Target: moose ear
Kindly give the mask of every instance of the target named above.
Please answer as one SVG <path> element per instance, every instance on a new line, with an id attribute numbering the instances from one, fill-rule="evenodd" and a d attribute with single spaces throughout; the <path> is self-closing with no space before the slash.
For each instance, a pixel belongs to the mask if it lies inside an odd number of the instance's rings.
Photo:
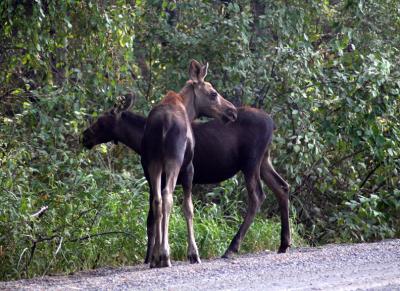
<path id="1" fill-rule="evenodd" d="M 132 93 L 129 93 L 123 96 L 125 97 L 124 104 L 122 106 L 121 111 L 123 111 L 130 110 L 133 106 L 136 100 L 136 96 Z"/>
<path id="2" fill-rule="evenodd" d="M 201 66 L 200 72 L 198 78 L 200 82 L 204 82 L 204 80 L 207 74 L 208 68 L 208 63 L 204 64 L 206 65 Z"/>
<path id="3" fill-rule="evenodd" d="M 106 112 L 106 114 L 115 115 L 117 112 L 117 108 L 114 104 L 114 106 Z"/>
<path id="4" fill-rule="evenodd" d="M 118 96 L 115 104 L 111 111 L 113 114 L 117 114 L 116 113 L 128 110 L 132 107 L 136 100 L 136 96 L 132 93 L 129 93 L 122 96 Z"/>
<path id="5" fill-rule="evenodd" d="M 192 60 L 190 63 L 189 68 L 189 76 L 192 81 L 195 82 L 202 81 L 198 79 L 202 68 L 201 64 L 197 61 L 196 60 Z"/>

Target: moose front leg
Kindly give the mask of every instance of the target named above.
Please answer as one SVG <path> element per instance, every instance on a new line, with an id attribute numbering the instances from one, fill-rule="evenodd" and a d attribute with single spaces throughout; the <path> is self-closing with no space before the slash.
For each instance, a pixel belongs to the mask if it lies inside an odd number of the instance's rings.
<path id="1" fill-rule="evenodd" d="M 259 172 L 255 169 L 253 173 L 249 174 L 245 173 L 246 186 L 248 194 L 248 205 L 244 220 L 239 229 L 239 230 L 233 239 L 225 253 L 222 257 L 225 258 L 229 258 L 239 251 L 240 245 L 245 236 L 245 235 L 253 221 L 256 214 L 265 199 L 265 195 L 262 189 L 261 181 L 259 176 Z"/>

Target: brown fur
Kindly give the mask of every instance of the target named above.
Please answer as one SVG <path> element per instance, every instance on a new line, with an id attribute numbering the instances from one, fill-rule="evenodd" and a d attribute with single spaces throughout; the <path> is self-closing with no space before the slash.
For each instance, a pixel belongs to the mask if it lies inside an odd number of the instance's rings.
<path id="1" fill-rule="evenodd" d="M 167 92 L 166 96 L 161 100 L 160 104 L 167 104 L 178 105 L 183 104 L 183 97 L 179 94 L 173 91 L 168 91 L 170 92 Z"/>
<path id="2" fill-rule="evenodd" d="M 196 141 L 194 152 L 193 164 L 195 170 L 193 180 L 193 184 L 207 184 L 221 182 L 235 175 L 238 171 L 242 171 L 246 180 L 253 181 L 246 184 L 248 193 L 255 190 L 254 185 L 258 185 L 251 178 L 251 173 L 257 172 L 257 165 L 261 159 L 260 175 L 255 178 L 260 179 L 272 190 L 278 201 L 281 218 L 281 243 L 279 247 L 280 254 L 286 252 L 290 244 L 289 211 L 289 202 L 288 198 L 289 186 L 285 180 L 276 172 L 270 161 L 269 148 L 275 126 L 271 118 L 264 112 L 256 108 L 244 107 L 238 109 L 237 121 L 225 124 L 216 119 L 206 123 L 192 123 L 193 132 Z M 146 119 L 139 115 L 126 111 L 119 115 L 106 113 L 101 116 L 94 124 L 83 133 L 83 143 L 88 149 L 97 144 L 114 140 L 122 142 L 139 154 L 144 155 L 141 147 Z M 148 247 L 145 261 L 148 262 L 154 234 L 153 228 L 154 222 L 153 212 L 150 207 L 148 217 Z M 229 256 L 237 251 L 244 236 L 243 234 L 235 237 L 225 255 Z M 181 172 L 177 183 L 182 184 L 184 178 Z M 258 196 L 263 197 L 263 195 L 249 195 L 249 200 Z M 257 203 L 261 204 L 263 199 L 256 199 Z M 161 184 L 166 184 L 164 176 Z"/>
<path id="3" fill-rule="evenodd" d="M 151 189 L 150 207 L 154 221 L 150 228 L 154 236 L 150 238 L 150 248 L 149 252 L 150 262 L 150 267 L 166 267 L 171 266 L 168 232 L 169 219 L 173 202 L 173 194 L 179 174 L 181 173 L 184 196 L 184 212 L 187 223 L 188 237 L 188 257 L 191 263 L 200 263 L 193 227 L 193 208 L 191 194 L 193 175 L 193 163 L 194 140 L 190 122 L 198 116 L 203 115 L 220 118 L 225 117 L 236 119 L 236 110 L 232 104 L 217 93 L 209 83 L 204 82 L 208 66 L 203 66 L 196 61 L 191 61 L 189 68 L 189 76 L 193 82 L 188 82 L 179 93 L 169 91 L 160 104 L 156 105 L 149 114 L 145 128 L 142 143 L 143 152 L 141 162 Z M 165 184 L 161 187 L 163 174 L 165 178 Z"/>

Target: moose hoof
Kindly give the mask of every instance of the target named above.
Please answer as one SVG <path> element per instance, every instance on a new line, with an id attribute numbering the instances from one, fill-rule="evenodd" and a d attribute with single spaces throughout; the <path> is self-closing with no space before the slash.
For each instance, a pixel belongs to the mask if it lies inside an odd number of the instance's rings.
<path id="1" fill-rule="evenodd" d="M 239 252 L 238 250 L 233 248 L 234 249 L 228 248 L 230 249 L 227 249 L 225 253 L 222 257 L 224 259 L 232 259 L 235 255 L 236 254 Z"/>
<path id="2" fill-rule="evenodd" d="M 227 250 L 223 256 L 221 257 L 225 259 L 230 259 L 234 257 L 235 253 L 233 251 Z"/>
<path id="3" fill-rule="evenodd" d="M 284 253 L 286 253 L 287 249 L 288 248 L 279 248 L 277 253 L 279 254 Z"/>
<path id="4" fill-rule="evenodd" d="M 278 254 L 284 253 L 288 252 L 287 251 L 290 246 L 291 245 L 285 245 L 283 246 L 281 245 L 278 250 Z"/>
<path id="5" fill-rule="evenodd" d="M 188 260 L 189 260 L 191 264 L 200 264 L 201 262 L 200 258 L 199 258 L 198 254 L 192 254 L 188 255 Z"/>
<path id="6" fill-rule="evenodd" d="M 150 264 L 150 268 L 158 268 L 167 267 L 171 267 L 171 264 L 169 256 L 165 255 L 160 255 L 162 256 L 152 257 Z"/>
<path id="7" fill-rule="evenodd" d="M 278 254 L 283 254 L 287 252 L 287 251 L 290 247 L 290 243 L 281 243 L 281 245 L 280 245 L 278 250 Z"/>
<path id="8" fill-rule="evenodd" d="M 160 263 L 158 267 L 171 267 L 171 262 L 169 256 L 165 255 L 162 255 L 160 258 Z"/>
<path id="9" fill-rule="evenodd" d="M 150 262 L 150 268 L 157 268 L 157 263 L 155 262 Z"/>
<path id="10" fill-rule="evenodd" d="M 159 266 L 159 262 L 151 261 L 150 264 L 150 268 L 158 268 Z"/>
<path id="11" fill-rule="evenodd" d="M 158 256 L 152 256 L 150 262 L 150 268 L 156 268 L 160 267 L 160 257 Z"/>

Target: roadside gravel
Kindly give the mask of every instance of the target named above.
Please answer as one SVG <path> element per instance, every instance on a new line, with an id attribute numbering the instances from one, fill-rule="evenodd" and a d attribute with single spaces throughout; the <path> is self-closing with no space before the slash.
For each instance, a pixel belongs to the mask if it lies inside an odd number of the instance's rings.
<path id="1" fill-rule="evenodd" d="M 328 245 L 317 248 L 304 248 L 292 249 L 286 254 L 278 254 L 266 251 L 260 253 L 244 255 L 229 260 L 221 259 L 206 260 L 200 265 L 191 265 L 185 262 L 173 262 L 172 268 L 154 269 L 149 269 L 148 265 L 141 265 L 119 268 L 104 268 L 75 274 L 68 276 L 55 276 L 8 282 L 0 282 L 0 290 L 150 290 L 299 290 L 400 290 L 400 240 L 388 240 L 377 243 L 342 245 Z"/>

